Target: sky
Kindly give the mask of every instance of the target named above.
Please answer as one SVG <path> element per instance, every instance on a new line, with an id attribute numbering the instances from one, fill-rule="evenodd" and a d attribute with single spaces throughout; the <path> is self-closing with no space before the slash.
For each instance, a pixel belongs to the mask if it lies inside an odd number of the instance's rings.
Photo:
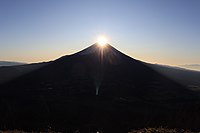
<path id="1" fill-rule="evenodd" d="M 110 44 L 122 52 L 136 59 L 151 63 L 170 65 L 200 64 L 200 0 L 0 0 L 0 60 L 27 62 L 27 63 L 40 62 L 53 60 L 62 56 L 71 54 L 79 51 L 95 43 L 99 35 L 103 35 L 107 37 Z"/>

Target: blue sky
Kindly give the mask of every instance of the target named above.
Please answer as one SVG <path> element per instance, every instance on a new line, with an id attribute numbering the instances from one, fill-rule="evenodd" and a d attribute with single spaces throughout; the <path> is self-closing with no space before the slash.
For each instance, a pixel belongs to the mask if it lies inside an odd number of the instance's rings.
<path id="1" fill-rule="evenodd" d="M 200 64 L 200 1 L 198 0 L 0 0 L 0 60 L 7 60 L 27 62 L 38 62 L 52 60 L 64 55 L 76 52 L 94 43 L 99 35 L 106 35 L 111 45 L 134 58 L 147 62 L 171 65 L 192 64 Z"/>

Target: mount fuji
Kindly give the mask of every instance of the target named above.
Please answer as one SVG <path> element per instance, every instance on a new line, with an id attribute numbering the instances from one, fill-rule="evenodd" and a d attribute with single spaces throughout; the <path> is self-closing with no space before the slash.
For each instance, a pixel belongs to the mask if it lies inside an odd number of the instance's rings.
<path id="1" fill-rule="evenodd" d="M 200 115 L 197 114 L 200 111 L 199 92 L 190 89 L 185 85 L 154 69 L 161 66 L 154 67 L 146 63 L 132 58 L 114 48 L 108 44 L 103 48 L 97 44 L 93 45 L 81 51 L 71 55 L 67 55 L 53 61 L 38 64 L 34 64 L 34 70 L 33 68 L 25 73 L 0 83 L 0 100 L 1 104 L 0 109 L 0 127 L 23 129 L 28 130 L 32 129 L 36 130 L 45 129 L 49 126 L 55 131 L 72 132 L 76 130 L 83 132 L 101 131 L 109 133 L 114 132 L 118 133 L 127 132 L 135 128 L 164 126 L 176 128 L 199 129 Z M 9 71 L 13 67 L 6 67 Z M 20 66 L 14 66 L 19 69 Z M 0 68 L 0 75 L 2 68 Z M 198 72 L 198 78 L 200 76 Z"/>

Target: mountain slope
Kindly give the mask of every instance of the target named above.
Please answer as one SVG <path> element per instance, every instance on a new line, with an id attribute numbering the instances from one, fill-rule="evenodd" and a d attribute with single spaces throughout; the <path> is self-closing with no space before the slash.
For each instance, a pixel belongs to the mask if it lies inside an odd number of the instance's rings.
<path id="1" fill-rule="evenodd" d="M 0 86 L 1 105 L 0 116 L 1 118 L 0 125 L 6 124 L 8 127 L 33 129 L 42 128 L 50 126 L 56 129 L 67 131 L 78 129 L 85 133 L 89 130 L 97 131 L 98 129 L 104 132 L 126 132 L 131 129 L 148 126 L 163 126 L 189 128 L 198 128 L 200 120 L 197 116 L 199 110 L 198 95 L 185 87 L 154 70 L 144 63 L 127 56 L 114 48 L 108 44 L 105 48 L 99 47 L 96 43 L 92 46 L 72 55 L 65 56 L 53 61 L 42 67 Z M 182 119 L 187 119 L 187 122 L 182 123 Z"/>

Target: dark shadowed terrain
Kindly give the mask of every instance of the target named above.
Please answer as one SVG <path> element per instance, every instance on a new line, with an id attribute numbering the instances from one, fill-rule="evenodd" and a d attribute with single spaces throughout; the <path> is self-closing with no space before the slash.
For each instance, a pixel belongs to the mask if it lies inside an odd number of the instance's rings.
<path id="1" fill-rule="evenodd" d="M 148 64 L 132 58 L 122 53 L 109 45 L 103 48 L 95 44 L 75 54 L 62 57 L 52 62 L 12 67 L 0 67 L 0 129 L 13 129 L 36 130 L 46 129 L 50 127 L 55 131 L 71 132 L 78 130 L 82 133 L 88 133 L 94 131 L 101 131 L 104 133 L 121 133 L 144 127 L 158 127 L 162 126 L 172 128 L 179 128 L 195 130 L 200 129 L 200 108 L 199 89 L 200 73 L 192 71 L 182 70 L 155 65 Z"/>

